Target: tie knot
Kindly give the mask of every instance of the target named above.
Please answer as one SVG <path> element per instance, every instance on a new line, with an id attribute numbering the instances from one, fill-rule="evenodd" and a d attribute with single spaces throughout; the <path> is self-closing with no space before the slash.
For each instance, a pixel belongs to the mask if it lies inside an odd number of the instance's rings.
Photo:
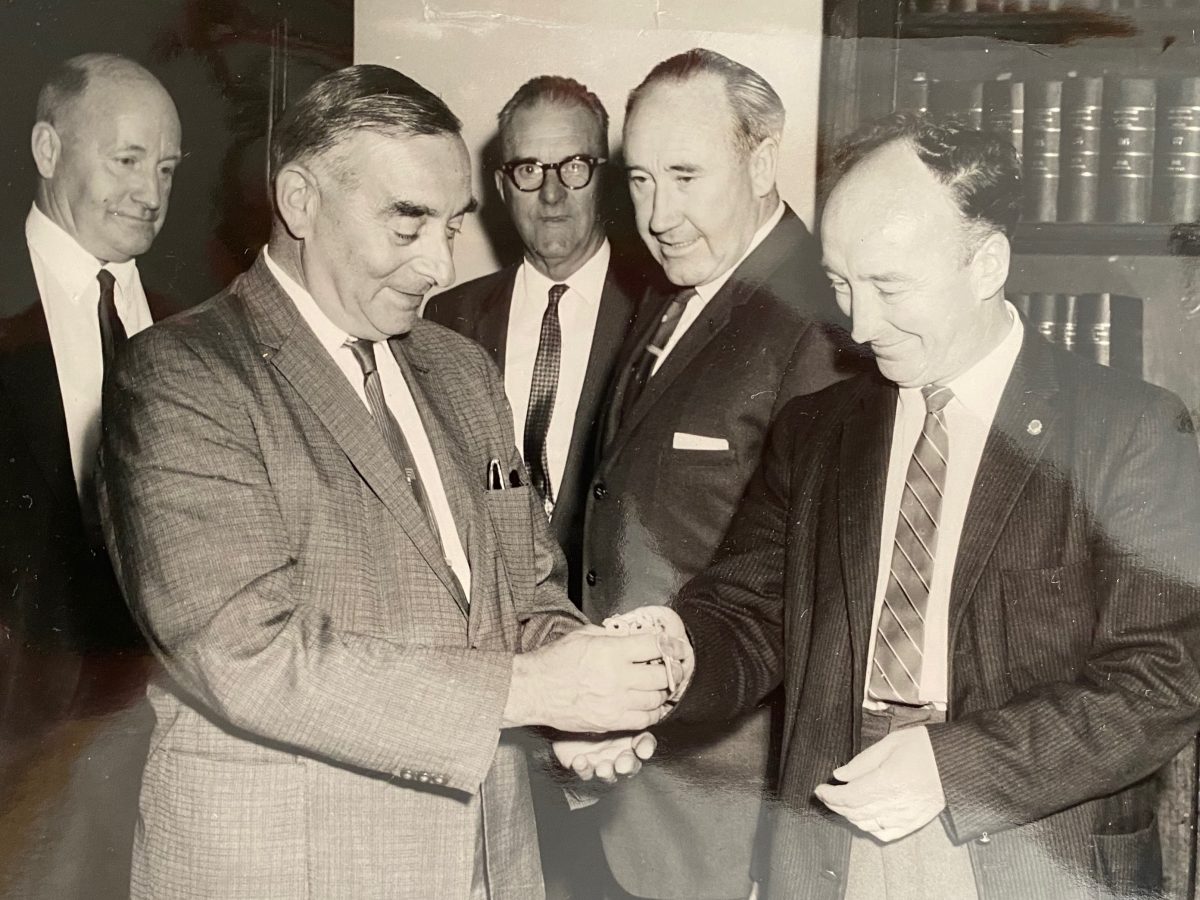
<path id="1" fill-rule="evenodd" d="M 552 309 L 557 306 L 563 296 L 570 287 L 566 284 L 554 284 L 549 290 L 549 305 Z"/>
<path id="2" fill-rule="evenodd" d="M 681 307 L 685 306 L 690 300 L 699 294 L 694 287 L 689 287 L 676 293 L 672 298 L 672 303 L 677 304 Z"/>
<path id="3" fill-rule="evenodd" d="M 101 297 L 105 294 L 112 295 L 115 283 L 115 277 L 112 272 L 104 268 L 99 269 L 96 277 L 100 285 Z"/>
<path id="4" fill-rule="evenodd" d="M 933 414 L 941 412 L 954 396 L 952 391 L 948 386 L 932 384 L 921 388 L 926 404 L 928 413 Z"/>
<path id="5" fill-rule="evenodd" d="M 351 350 L 355 356 L 366 378 L 376 371 L 376 362 L 373 342 L 359 338 L 347 340 L 346 344 Z"/>

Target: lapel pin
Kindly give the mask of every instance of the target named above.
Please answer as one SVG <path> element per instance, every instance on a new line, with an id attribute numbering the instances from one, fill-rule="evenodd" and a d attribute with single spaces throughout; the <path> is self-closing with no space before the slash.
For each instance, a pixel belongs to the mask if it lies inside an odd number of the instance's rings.
<path id="1" fill-rule="evenodd" d="M 1027 431 L 1030 435 L 1037 436 L 1043 431 L 1043 423 L 1038 419 L 1032 419 L 1027 425 Z"/>

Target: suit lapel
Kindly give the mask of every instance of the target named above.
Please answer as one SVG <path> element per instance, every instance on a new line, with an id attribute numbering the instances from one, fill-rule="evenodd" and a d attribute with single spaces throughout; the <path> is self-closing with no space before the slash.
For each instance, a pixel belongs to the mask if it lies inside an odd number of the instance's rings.
<path id="1" fill-rule="evenodd" d="M 606 449 L 606 456 L 614 456 L 631 432 L 729 322 L 735 308 L 744 305 L 761 289 L 768 285 L 770 278 L 793 251 L 805 232 L 804 225 L 785 203 L 783 217 L 756 248 L 734 271 L 729 279 L 713 297 L 677 343 L 659 369 L 649 380 L 630 411 L 611 431 L 612 446 Z M 621 377 L 621 396 L 614 396 L 613 409 L 621 410 L 623 394 L 635 362 L 640 359 L 671 298 L 663 297 L 656 311 L 638 331 L 638 337 Z"/>
<path id="2" fill-rule="evenodd" d="M 46 320 L 32 265 L 22 231 L 19 244 L 10 242 L 15 258 L 0 304 L 0 379 L 16 420 L 13 430 L 23 435 L 32 455 L 52 489 L 64 503 L 78 503 L 61 389 Z"/>
<path id="3" fill-rule="evenodd" d="M 1022 348 L 1001 398 L 977 471 L 963 527 L 951 590 L 950 635 L 952 640 L 981 575 L 1017 500 L 1055 433 L 1060 415 L 1057 380 L 1050 345 L 1026 326 Z"/>
<path id="4" fill-rule="evenodd" d="M 249 300 L 247 307 L 260 342 L 267 348 L 264 355 L 315 413 L 365 481 L 397 521 L 429 565 L 453 593 L 455 587 L 440 547 L 372 416 L 341 371 L 303 320 L 298 310 L 270 274 L 261 256 L 243 278 L 237 290 Z"/>
<path id="5" fill-rule="evenodd" d="M 410 353 L 411 337 L 390 339 L 389 346 L 406 380 L 424 426 L 437 462 L 439 475 L 450 506 L 460 540 L 467 554 L 469 566 L 474 574 L 482 570 L 476 560 L 477 546 L 481 541 L 474 523 L 479 521 L 479 511 L 474 506 L 466 475 L 470 470 L 466 450 L 452 438 L 456 433 L 455 424 L 463 419 L 451 403 L 451 409 L 444 409 L 440 399 L 452 393 L 436 383 L 429 369 L 416 353 Z M 472 616 L 470 600 L 454 590 L 455 599 L 466 616 Z"/>
<path id="6" fill-rule="evenodd" d="M 518 266 L 510 266 L 496 282 L 494 289 L 484 300 L 479 309 L 479 318 L 475 328 L 475 338 L 489 353 L 502 373 L 505 367 L 508 324 L 512 301 L 512 295 Z"/>
<path id="7" fill-rule="evenodd" d="M 584 378 L 573 424 L 569 453 L 562 481 L 556 493 L 559 504 L 553 522 L 569 524 L 571 509 L 561 510 L 562 504 L 573 504 L 579 489 L 579 483 L 585 460 L 591 457 L 592 447 L 588 446 L 596 430 L 596 421 L 599 416 L 612 378 L 614 362 L 627 334 L 634 310 L 634 302 L 614 279 L 611 263 L 602 293 L 598 315 Z"/>
<path id="8" fill-rule="evenodd" d="M 876 591 L 885 491 L 898 394 L 895 388 L 878 380 L 872 380 L 859 398 L 859 406 L 843 427 L 838 478 L 840 555 L 848 609 L 853 657 L 854 696 L 862 696 Z"/>

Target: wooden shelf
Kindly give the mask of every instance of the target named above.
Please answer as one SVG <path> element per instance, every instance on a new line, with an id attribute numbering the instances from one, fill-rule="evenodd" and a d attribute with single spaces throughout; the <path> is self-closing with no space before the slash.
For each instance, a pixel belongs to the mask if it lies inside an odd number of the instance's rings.
<path id="1" fill-rule="evenodd" d="M 1023 254 L 1050 254 L 1066 256 L 1100 256 L 1123 255 L 1148 256 L 1200 256 L 1200 223 L 1184 224 L 1037 223 L 1022 222 L 1018 227 L 1013 243 L 1014 251 Z"/>
<path id="2" fill-rule="evenodd" d="M 1115 11 L 1069 6 L 1061 9 L 1036 8 L 1028 11 L 919 12 L 903 13 L 897 23 L 897 37 L 909 39 L 977 37 L 1020 44 L 1064 46 L 1089 41 L 1118 38 L 1127 41 L 1160 43 L 1163 39 L 1193 44 L 1200 24 L 1200 7 L 1154 8 L 1134 8 Z"/>

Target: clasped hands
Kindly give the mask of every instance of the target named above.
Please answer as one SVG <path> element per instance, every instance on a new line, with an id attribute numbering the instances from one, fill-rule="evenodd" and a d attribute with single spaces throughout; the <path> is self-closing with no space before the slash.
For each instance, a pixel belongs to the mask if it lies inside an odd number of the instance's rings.
<path id="1" fill-rule="evenodd" d="M 542 725 L 570 734 L 552 745 L 558 762 L 584 780 L 614 781 L 618 775 L 634 775 L 655 750 L 655 739 L 644 731 L 664 718 L 689 684 L 695 662 L 681 619 L 668 607 L 645 607 L 608 619 L 600 626 L 586 625 L 535 651 L 514 656 L 512 687 L 505 713 L 505 726 Z M 625 732 L 606 737 L 609 732 Z"/>

